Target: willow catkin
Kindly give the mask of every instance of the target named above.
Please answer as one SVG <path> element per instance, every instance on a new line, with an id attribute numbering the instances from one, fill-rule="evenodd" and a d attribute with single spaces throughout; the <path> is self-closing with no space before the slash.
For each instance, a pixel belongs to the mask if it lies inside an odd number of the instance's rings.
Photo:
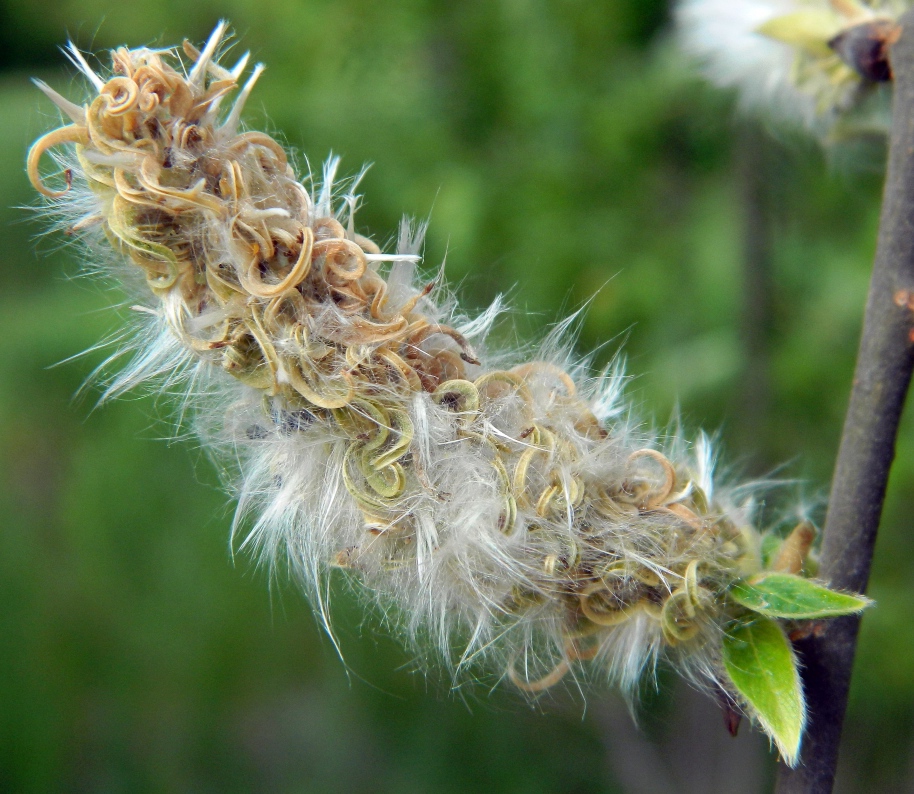
<path id="1" fill-rule="evenodd" d="M 897 35 L 897 20 L 911 4 L 910 0 L 678 0 L 674 13 L 679 41 L 684 50 L 697 59 L 706 77 L 717 86 L 736 88 L 741 106 L 751 112 L 759 112 L 776 121 L 804 126 L 825 139 L 835 138 L 835 125 L 847 121 L 868 132 L 886 125 L 885 114 L 878 103 L 869 102 L 875 86 L 892 78 L 887 54 Z"/>
<path id="2" fill-rule="evenodd" d="M 237 466 L 238 510 L 234 532 L 266 562 L 288 564 L 305 584 L 326 626 L 329 571 L 350 570 L 422 653 L 433 646 L 458 674 L 485 662 L 521 689 L 534 694 L 590 667 L 631 693 L 661 658 L 746 705 L 721 663 L 722 636 L 746 611 L 727 592 L 763 568 L 760 535 L 753 523 L 753 486 L 715 486 L 713 451 L 704 435 L 691 445 L 674 434 L 663 441 L 637 430 L 621 397 L 622 373 L 615 367 L 594 378 L 568 355 L 563 323 L 535 358 L 480 352 L 500 304 L 473 320 L 461 317 L 438 288 L 415 280 L 422 231 L 404 223 L 396 253 L 386 253 L 354 230 L 355 189 L 335 189 L 336 160 L 330 162 L 313 193 L 297 177 L 282 146 L 264 132 L 240 130 L 241 110 L 263 68 L 257 65 L 232 106 L 223 108 L 245 69 L 246 58 L 230 70 L 217 63 L 226 28 L 220 24 L 203 50 L 117 49 L 108 76 L 97 76 L 74 47 L 70 54 L 95 90 L 83 107 L 38 84 L 72 122 L 37 140 L 28 156 L 28 176 L 69 230 L 114 251 L 105 271 L 127 286 L 136 282 L 137 333 L 124 337 L 133 359 L 107 386 L 110 395 L 152 379 L 168 391 L 179 391 L 203 438 Z M 55 189 L 39 174 L 40 159 L 51 149 L 63 168 L 64 182 Z M 786 567 L 799 574 L 810 544 L 797 541 Z"/>

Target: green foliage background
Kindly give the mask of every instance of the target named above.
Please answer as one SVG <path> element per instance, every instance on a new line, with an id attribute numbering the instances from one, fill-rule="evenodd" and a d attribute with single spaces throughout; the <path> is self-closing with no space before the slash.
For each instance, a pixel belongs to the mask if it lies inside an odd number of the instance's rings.
<path id="1" fill-rule="evenodd" d="M 467 306 L 481 308 L 499 291 L 510 290 L 522 339 L 589 301 L 579 346 L 604 362 L 624 342 L 634 376 L 630 394 L 646 415 L 664 423 L 678 405 L 688 425 L 719 429 L 726 457 L 747 475 L 779 474 L 800 481 L 791 493 L 820 521 L 848 392 L 878 218 L 882 155 L 876 147 L 829 159 L 799 136 L 776 141 L 734 118 L 731 99 L 702 85 L 670 44 L 668 9 L 661 0 L 402 0 L 239 0 L 110 4 L 99 0 L 1 0 L 0 5 L 0 571 L 0 791 L 426 792 L 757 791 L 771 785 L 772 759 L 746 725 L 736 743 L 725 736 L 714 708 L 662 676 L 660 697 L 646 692 L 641 736 L 611 694 L 560 692 L 532 709 L 509 691 L 450 692 L 445 676 L 416 674 L 411 658 L 342 591 L 335 608 L 348 669 L 340 662 L 292 584 L 273 584 L 245 558 L 232 558 L 227 541 L 231 512 L 211 466 L 191 439 L 170 443 L 169 400 L 139 397 L 93 410 L 95 392 L 71 399 L 103 353 L 52 366 L 90 347 L 116 327 L 115 295 L 78 278 L 81 254 L 22 207 L 35 201 L 22 171 L 27 145 L 56 119 L 27 78 L 37 75 L 76 100 L 84 92 L 56 48 L 69 35 L 84 49 L 204 39 L 219 17 L 231 19 L 244 47 L 269 66 L 247 114 L 250 125 L 265 124 L 317 165 L 333 150 L 351 173 L 370 160 L 360 223 L 381 242 L 393 235 L 400 214 L 431 215 L 426 260 L 432 268 L 447 254 L 447 273 Z M 841 791 L 891 791 L 914 787 L 914 621 L 912 615 L 914 428 L 909 417 L 902 430 L 871 590 L 879 605 L 864 620 L 840 780 Z M 771 267 L 769 287 L 753 287 L 750 250 Z"/>

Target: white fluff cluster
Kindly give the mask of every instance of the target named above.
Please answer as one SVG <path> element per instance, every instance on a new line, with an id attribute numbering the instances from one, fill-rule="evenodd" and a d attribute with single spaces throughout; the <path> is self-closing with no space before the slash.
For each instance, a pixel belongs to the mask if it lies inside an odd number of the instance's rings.
<path id="1" fill-rule="evenodd" d="M 618 364 L 595 376 L 569 353 L 570 320 L 557 328 L 534 358 L 485 351 L 486 336 L 501 309 L 499 302 L 475 320 L 461 316 L 439 286 L 421 283 L 417 270 L 423 229 L 404 223 L 396 253 L 386 253 L 354 231 L 355 183 L 338 187 L 332 160 L 313 191 L 298 179 L 279 144 L 262 132 L 239 130 L 240 111 L 262 68 L 257 67 L 232 107 L 221 108 L 246 67 L 246 56 L 231 70 L 217 64 L 225 30 L 221 24 L 201 52 L 185 41 L 183 60 L 176 50 L 118 49 L 110 76 L 99 77 L 73 48 L 72 57 L 95 90 L 82 107 L 41 86 L 72 123 L 42 137 L 29 153 L 29 176 L 63 224 L 95 246 L 114 250 L 105 272 L 124 285 L 136 284 L 136 326 L 122 340 L 130 361 L 109 384 L 108 395 L 151 381 L 180 395 L 202 438 L 227 462 L 240 499 L 234 534 L 269 565 L 286 564 L 302 579 L 325 625 L 331 570 L 349 570 L 423 654 L 431 647 L 459 673 L 485 662 L 529 693 L 547 689 L 567 674 L 594 670 L 629 691 L 664 657 L 693 680 L 712 684 L 736 697 L 721 664 L 721 635 L 740 612 L 726 597 L 731 583 L 763 569 L 760 536 L 753 525 L 753 486 L 722 487 L 714 481 L 714 454 L 706 436 L 691 444 L 674 434 L 664 438 L 639 429 L 621 395 L 624 377 Z M 53 191 L 39 174 L 39 160 L 53 148 L 67 183 Z M 692 3 L 690 13 L 727 3 Z M 744 2 L 732 6 L 748 9 L 772 4 Z"/>
<path id="2" fill-rule="evenodd" d="M 777 120 L 798 123 L 823 134 L 842 113 L 858 105 L 872 86 L 851 64 L 845 62 L 833 48 L 835 38 L 857 26 L 897 20 L 910 4 L 907 0 L 680 0 L 674 13 L 681 47 L 701 64 L 704 75 L 717 86 L 737 89 L 741 106 L 748 111 L 765 113 Z"/>

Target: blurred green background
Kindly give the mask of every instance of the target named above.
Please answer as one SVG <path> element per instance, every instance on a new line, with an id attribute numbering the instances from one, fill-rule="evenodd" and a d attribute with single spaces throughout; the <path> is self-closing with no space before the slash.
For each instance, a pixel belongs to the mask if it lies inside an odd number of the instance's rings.
<path id="1" fill-rule="evenodd" d="M 742 475 L 780 474 L 798 481 L 789 496 L 820 521 L 850 383 L 878 216 L 882 152 L 874 144 L 826 155 L 801 136 L 775 138 L 733 114 L 732 98 L 703 86 L 670 44 L 668 5 L 660 0 L 404 0 L 240 0 L 134 3 L 2 0 L 0 4 L 0 468 L 0 791 L 183 792 L 755 792 L 771 788 L 774 757 L 748 725 L 731 741 L 713 704 L 663 675 L 660 694 L 646 693 L 636 730 L 623 704 L 609 692 L 558 693 L 532 708 L 510 691 L 450 691 L 445 674 L 418 674 L 409 655 L 341 589 L 335 610 L 347 665 L 341 663 L 292 583 L 275 583 L 227 546 L 231 510 L 211 465 L 191 439 L 170 443 L 169 402 L 140 396 L 95 409 L 96 392 L 72 399 L 102 353 L 53 367 L 116 329 L 115 295 L 77 275 L 81 256 L 23 206 L 35 202 L 22 169 L 27 145 L 57 120 L 48 102 L 27 81 L 36 75 L 78 101 L 84 92 L 57 48 L 69 36 L 85 50 L 203 40 L 220 16 L 231 20 L 244 48 L 270 66 L 249 106 L 248 123 L 265 124 L 317 165 L 333 150 L 350 173 L 371 161 L 359 224 L 382 242 L 394 234 L 400 214 L 431 215 L 426 258 L 431 269 L 443 259 L 465 305 L 476 310 L 509 289 L 523 338 L 590 300 L 579 345 L 603 362 L 624 343 L 634 378 L 629 393 L 645 415 L 665 423 L 678 404 L 688 426 L 719 429 L 726 457 Z M 914 791 L 914 544 L 909 507 L 914 490 L 914 427 L 909 416 L 902 431 L 870 592 L 880 604 L 864 621 L 839 782 L 840 792 Z"/>

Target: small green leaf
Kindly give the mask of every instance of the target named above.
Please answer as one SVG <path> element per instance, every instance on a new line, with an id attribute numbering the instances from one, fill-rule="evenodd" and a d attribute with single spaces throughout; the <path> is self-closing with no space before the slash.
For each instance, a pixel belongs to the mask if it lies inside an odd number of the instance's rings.
<path id="1" fill-rule="evenodd" d="M 771 617 L 794 619 L 811 619 L 833 617 L 857 613 L 874 603 L 865 597 L 836 592 L 802 577 L 791 574 L 774 572 L 762 574 L 751 579 L 737 582 L 728 591 L 731 598 L 739 604 L 757 613 Z"/>
<path id="2" fill-rule="evenodd" d="M 815 10 L 806 10 L 791 13 L 774 18 L 757 27 L 755 32 L 788 45 L 801 48 L 815 55 L 826 57 L 834 52 L 828 47 L 828 42 L 841 31 L 840 20 L 832 12 Z"/>
<path id="3" fill-rule="evenodd" d="M 765 618 L 756 618 L 735 624 L 723 637 L 723 658 L 726 669 L 736 689 L 749 705 L 750 711 L 777 746 L 786 763 L 793 767 L 798 759 L 800 743 L 806 719 L 805 703 L 795 658 L 789 642 L 776 622 Z"/>

